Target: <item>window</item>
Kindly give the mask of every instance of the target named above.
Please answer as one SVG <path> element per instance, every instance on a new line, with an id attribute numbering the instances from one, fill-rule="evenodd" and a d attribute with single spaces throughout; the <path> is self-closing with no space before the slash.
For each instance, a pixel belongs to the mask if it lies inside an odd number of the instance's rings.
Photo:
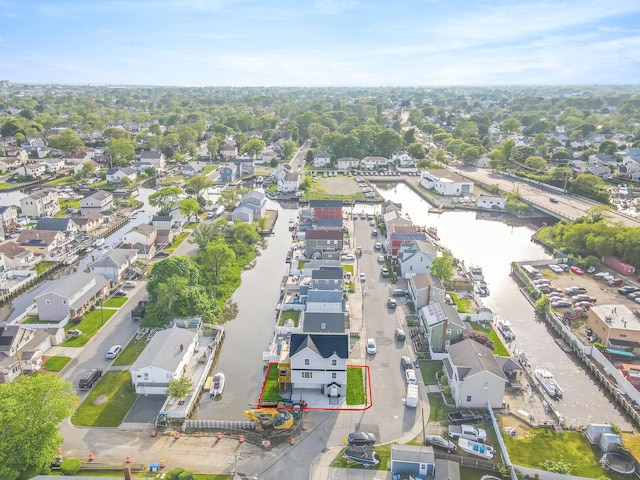
<path id="1" fill-rule="evenodd" d="M 306 372 L 302 372 L 302 378 L 305 379 L 311 379 L 312 377 L 312 372 L 304 371 Z"/>
<path id="2" fill-rule="evenodd" d="M 337 373 L 333 372 L 332 375 L 332 379 L 336 379 L 337 377 Z"/>
<path id="3" fill-rule="evenodd" d="M 461 334 L 462 332 L 462 330 L 461 329 L 457 329 L 457 334 Z"/>
<path id="4" fill-rule="evenodd" d="M 144 373 L 144 380 L 148 380 L 149 376 L 148 373 Z"/>
<path id="5" fill-rule="evenodd" d="M 472 396 L 470 395 L 468 395 L 466 399 L 466 402 L 469 403 L 471 402 Z"/>
<path id="6" fill-rule="evenodd" d="M 50 305 L 51 303 L 49 299 L 46 299 L 45 302 L 46 305 Z"/>
<path id="7" fill-rule="evenodd" d="M 68 304 L 67 303 L 67 302 L 64 298 L 62 301 L 63 306 L 64 305 Z"/>
<path id="8" fill-rule="evenodd" d="M 337 361 L 336 359 L 332 359 L 332 366 L 337 366 Z"/>
<path id="9" fill-rule="evenodd" d="M 489 387 L 489 382 L 484 382 L 483 387 L 483 389 L 488 389 Z"/>
<path id="10" fill-rule="evenodd" d="M 447 335 L 451 335 L 451 329 L 447 329 L 446 333 Z"/>
<path id="11" fill-rule="evenodd" d="M 304 359 L 304 365 L 306 366 L 310 365 L 310 360 L 308 359 Z"/>

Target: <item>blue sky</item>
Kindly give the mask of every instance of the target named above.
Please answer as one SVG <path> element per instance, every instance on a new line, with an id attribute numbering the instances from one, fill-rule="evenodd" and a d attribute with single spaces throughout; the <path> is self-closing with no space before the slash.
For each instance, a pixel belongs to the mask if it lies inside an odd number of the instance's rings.
<path id="1" fill-rule="evenodd" d="M 640 0 L 527 0 L 511 1 L 489 0 L 37 0 L 0 0 L 0 78 L 22 83 L 69 83 L 211 86 L 379 86 L 640 83 Z"/>

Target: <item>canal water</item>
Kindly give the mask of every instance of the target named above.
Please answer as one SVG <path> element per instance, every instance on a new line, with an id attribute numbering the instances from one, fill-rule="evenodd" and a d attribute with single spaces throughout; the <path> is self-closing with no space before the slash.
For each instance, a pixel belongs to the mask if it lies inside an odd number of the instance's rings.
<path id="1" fill-rule="evenodd" d="M 589 422 L 605 423 L 612 422 L 621 427 L 629 425 L 625 417 L 621 415 L 604 395 L 597 384 L 583 371 L 579 363 L 567 356 L 554 341 L 545 323 L 536 320 L 532 307 L 510 275 L 510 264 L 514 261 L 538 260 L 550 257 L 539 245 L 530 241 L 533 230 L 526 226 L 510 226 L 500 221 L 478 218 L 476 212 L 447 212 L 440 214 L 430 213 L 429 204 L 405 185 L 400 183 L 377 186 L 379 193 L 386 199 L 400 203 L 415 225 L 437 228 L 441 243 L 451 251 L 454 257 L 464 261 L 466 265 L 481 266 L 491 294 L 481 300 L 485 306 L 489 307 L 497 318 L 510 320 L 517 337 L 512 347 L 524 351 L 534 365 L 549 369 L 565 392 L 564 398 L 553 407 L 560 411 L 570 425 L 585 425 Z"/>

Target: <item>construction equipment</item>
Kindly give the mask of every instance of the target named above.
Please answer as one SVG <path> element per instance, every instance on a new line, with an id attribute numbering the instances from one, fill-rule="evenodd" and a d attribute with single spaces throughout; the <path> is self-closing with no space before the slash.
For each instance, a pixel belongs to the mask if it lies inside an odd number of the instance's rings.
<path id="1" fill-rule="evenodd" d="M 243 411 L 243 414 L 262 428 L 272 428 L 276 430 L 282 430 L 292 428 L 294 421 L 294 419 L 290 411 L 286 410 L 268 409 L 255 409 Z"/>

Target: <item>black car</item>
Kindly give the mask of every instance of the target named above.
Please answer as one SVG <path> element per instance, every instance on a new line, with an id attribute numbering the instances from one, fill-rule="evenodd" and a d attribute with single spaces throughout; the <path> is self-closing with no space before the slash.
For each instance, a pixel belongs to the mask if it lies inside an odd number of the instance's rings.
<path id="1" fill-rule="evenodd" d="M 638 287 L 637 287 L 629 285 L 622 287 L 618 288 L 618 293 L 625 295 L 635 292 L 639 290 Z"/>
<path id="2" fill-rule="evenodd" d="M 425 436 L 425 445 L 445 450 L 449 453 L 453 453 L 456 449 L 456 445 L 452 442 L 442 437 L 438 436 Z"/>
<path id="3" fill-rule="evenodd" d="M 348 445 L 353 446 L 370 446 L 376 444 L 376 438 L 374 434 L 365 432 L 351 432 L 348 437 Z"/>
<path id="4" fill-rule="evenodd" d="M 170 253 L 165 251 L 158 251 L 154 256 L 154 258 L 164 258 L 170 256 Z"/>

